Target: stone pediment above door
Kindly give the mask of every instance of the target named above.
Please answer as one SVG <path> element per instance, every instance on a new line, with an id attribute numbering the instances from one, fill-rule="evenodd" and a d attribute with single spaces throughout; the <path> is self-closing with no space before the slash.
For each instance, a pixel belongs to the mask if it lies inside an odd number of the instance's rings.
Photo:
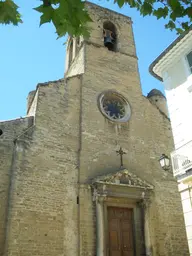
<path id="1" fill-rule="evenodd" d="M 154 186 L 150 184 L 133 173 L 126 169 L 122 169 L 124 170 L 120 170 L 115 173 L 99 176 L 93 180 L 93 184 L 113 185 L 116 185 L 124 187 L 140 188 L 150 190 L 154 189 Z"/>

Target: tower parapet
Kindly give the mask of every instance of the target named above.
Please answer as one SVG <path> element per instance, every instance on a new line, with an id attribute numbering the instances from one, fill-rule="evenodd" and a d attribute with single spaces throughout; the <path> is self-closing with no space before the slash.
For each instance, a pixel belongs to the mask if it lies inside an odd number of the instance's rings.
<path id="1" fill-rule="evenodd" d="M 147 97 L 152 104 L 157 107 L 160 111 L 161 112 L 167 116 L 168 118 L 168 111 L 166 98 L 161 91 L 156 89 L 152 89 L 148 94 Z"/>

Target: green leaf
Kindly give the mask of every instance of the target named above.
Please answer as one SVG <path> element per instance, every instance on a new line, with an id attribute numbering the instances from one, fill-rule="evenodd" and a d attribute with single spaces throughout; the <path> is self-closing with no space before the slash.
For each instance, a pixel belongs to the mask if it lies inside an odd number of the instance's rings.
<path id="1" fill-rule="evenodd" d="M 58 28 L 56 27 L 58 27 L 62 24 L 59 10 L 57 9 L 55 10 L 54 11 L 52 17 L 52 21 L 56 29 Z"/>
<path id="2" fill-rule="evenodd" d="M 153 11 L 153 15 L 157 17 L 157 19 L 164 18 L 166 18 L 168 14 L 169 9 L 167 8 L 169 7 L 164 7 L 166 8 L 158 8 L 158 9 Z"/>
<path id="3" fill-rule="evenodd" d="M 185 9 L 181 4 L 179 0 L 169 0 L 168 3 L 172 10 L 173 16 L 174 18 L 175 16 L 175 20 L 177 17 L 183 17 L 185 14 Z"/>
<path id="4" fill-rule="evenodd" d="M 176 27 L 175 23 L 174 22 L 170 20 L 165 26 L 165 28 L 167 28 L 171 30 L 175 29 Z"/>
<path id="5" fill-rule="evenodd" d="M 117 0 L 118 6 L 121 8 L 124 4 L 125 3 L 124 0 Z"/>
<path id="6" fill-rule="evenodd" d="M 17 11 L 18 7 L 12 0 L 6 0 L 4 1 L 0 1 L 0 23 L 5 24 L 9 24 L 18 25 L 18 23 L 22 23 L 21 16 L 21 14 Z"/>
<path id="7" fill-rule="evenodd" d="M 125 3 L 130 4 L 128 5 L 132 8 L 136 7 L 136 1 L 134 0 L 125 0 Z M 140 4 L 138 3 L 142 1 L 141 0 L 137 0 L 137 4 Z"/>
<path id="8" fill-rule="evenodd" d="M 40 18 L 40 25 L 45 24 L 43 23 L 51 22 L 54 10 L 51 6 L 47 7 L 46 7 L 43 14 Z"/>
<path id="9" fill-rule="evenodd" d="M 185 14 L 189 16 L 190 17 L 192 17 L 192 7 L 189 7 L 185 9 Z"/>
<path id="10" fill-rule="evenodd" d="M 187 22 L 182 22 L 181 25 L 184 30 L 188 30 L 189 28 L 189 23 Z"/>
<path id="11" fill-rule="evenodd" d="M 153 4 L 158 0 L 146 0 L 148 3 Z"/>
<path id="12" fill-rule="evenodd" d="M 140 12 L 143 16 L 150 15 L 152 13 L 153 9 L 151 4 L 146 1 L 142 4 L 144 5 L 141 5 Z"/>
<path id="13" fill-rule="evenodd" d="M 69 15 L 71 13 L 72 9 L 71 7 L 70 9 L 70 6 L 67 1 L 63 1 L 61 0 L 60 3 L 60 7 L 59 5 L 58 11 L 60 12 L 61 16 Z"/>
<path id="14" fill-rule="evenodd" d="M 35 10 L 41 13 L 43 13 L 45 8 L 47 8 L 43 6 L 45 5 L 41 5 L 35 8 L 32 8 Z"/>
<path id="15" fill-rule="evenodd" d="M 177 10 L 175 9 L 181 8 L 181 4 L 180 4 L 179 0 L 168 0 L 167 2 L 169 6 L 170 6 L 172 10 Z"/>
<path id="16" fill-rule="evenodd" d="M 174 21 L 176 20 L 177 16 L 175 12 L 173 12 L 170 14 L 170 18 Z"/>
<path id="17" fill-rule="evenodd" d="M 60 3 L 60 0 L 50 0 L 50 3 L 55 5 Z"/>
<path id="18" fill-rule="evenodd" d="M 176 28 L 176 29 L 177 34 L 181 34 L 185 31 L 184 30 L 180 28 Z"/>

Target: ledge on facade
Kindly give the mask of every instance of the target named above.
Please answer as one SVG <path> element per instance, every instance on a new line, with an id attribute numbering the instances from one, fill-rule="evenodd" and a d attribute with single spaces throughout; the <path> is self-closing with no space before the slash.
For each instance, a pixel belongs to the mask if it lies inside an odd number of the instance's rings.
<path id="1" fill-rule="evenodd" d="M 8 123 L 12 124 L 10 123 L 17 123 L 26 122 L 24 121 L 28 119 L 29 120 L 33 120 L 33 117 L 27 116 L 23 116 L 25 117 L 21 117 L 13 119 L 4 120 L 0 120 L 0 124 L 4 124 L 4 123 L 8 124 Z"/>
<path id="2" fill-rule="evenodd" d="M 63 78 L 61 79 L 55 80 L 42 83 L 38 83 L 36 89 L 38 89 L 38 87 L 43 86 L 48 86 L 50 84 L 55 84 L 56 83 L 65 81 L 65 79 Z"/>
<path id="3" fill-rule="evenodd" d="M 84 42 L 88 45 L 93 45 L 93 46 L 98 48 L 102 48 L 106 49 L 107 48 L 103 45 L 90 41 L 88 40 L 90 39 L 84 39 Z M 118 51 L 113 51 L 113 53 L 118 53 L 128 56 L 132 58 L 134 58 L 138 60 L 138 57 L 135 55 L 124 52 L 121 52 L 120 50 Z"/>
<path id="4" fill-rule="evenodd" d="M 0 122 L 0 139 L 2 144 L 2 141 L 13 141 L 18 137 L 25 133 L 29 128 L 33 126 L 34 122 L 34 117 L 32 116 L 26 116 L 28 117 L 23 117 L 11 120 Z"/>

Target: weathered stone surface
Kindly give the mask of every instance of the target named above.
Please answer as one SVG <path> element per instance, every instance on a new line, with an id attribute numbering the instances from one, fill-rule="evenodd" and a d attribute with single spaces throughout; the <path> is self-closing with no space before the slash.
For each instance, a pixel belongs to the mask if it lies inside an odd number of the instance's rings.
<path id="1" fill-rule="evenodd" d="M 135 48 L 130 19 L 91 4 L 89 10 L 94 22 L 91 37 L 88 41 L 84 41 L 79 55 L 80 67 L 74 58 L 75 71 L 70 70 L 69 77 L 58 81 L 38 85 L 37 92 L 27 114 L 34 116 L 35 123 L 29 122 L 34 119 L 30 117 L 22 121 L 6 122 L 0 124 L 8 127 L 9 132 L 3 134 L 0 138 L 1 160 L 0 170 L 2 179 L 0 183 L 4 192 L 0 194 L 0 214 L 1 218 L 0 235 L 0 252 L 5 256 L 78 256 L 96 256 L 96 215 L 95 204 L 93 200 L 91 183 L 94 178 L 114 172 L 119 169 L 120 165 L 119 157 L 116 153 L 120 146 L 126 151 L 124 158 L 124 167 L 140 179 L 153 186 L 153 195 L 149 210 L 149 224 L 151 247 L 154 256 L 187 256 L 188 252 L 180 199 L 176 182 L 173 178 L 172 173 L 162 171 L 157 160 L 162 153 L 170 152 L 173 148 L 173 143 L 169 120 L 142 95 L 138 71 L 137 59 L 135 55 Z M 98 96 L 102 91 L 114 89 L 122 94 L 130 103 L 132 114 L 128 123 L 119 125 L 107 121 L 100 112 L 98 106 Z M 112 52 L 102 46 L 102 24 L 105 19 L 110 19 L 118 27 L 119 52 Z M 137 207 L 136 214 L 136 234 L 141 235 L 141 212 Z M 114 198 L 108 197 L 106 202 L 127 205 L 128 198 Z"/>
<path id="2" fill-rule="evenodd" d="M 15 142 L 21 137 L 26 130 L 31 130 L 33 126 L 33 117 L 26 118 L 21 118 L 4 122 L 0 122 L 0 128 L 3 132 L 0 138 L 0 255 L 3 255 L 6 237 L 6 230 L 7 220 L 9 212 L 10 198 L 10 192 L 12 180 L 13 170 L 15 166 L 15 154 L 16 146 Z"/>

